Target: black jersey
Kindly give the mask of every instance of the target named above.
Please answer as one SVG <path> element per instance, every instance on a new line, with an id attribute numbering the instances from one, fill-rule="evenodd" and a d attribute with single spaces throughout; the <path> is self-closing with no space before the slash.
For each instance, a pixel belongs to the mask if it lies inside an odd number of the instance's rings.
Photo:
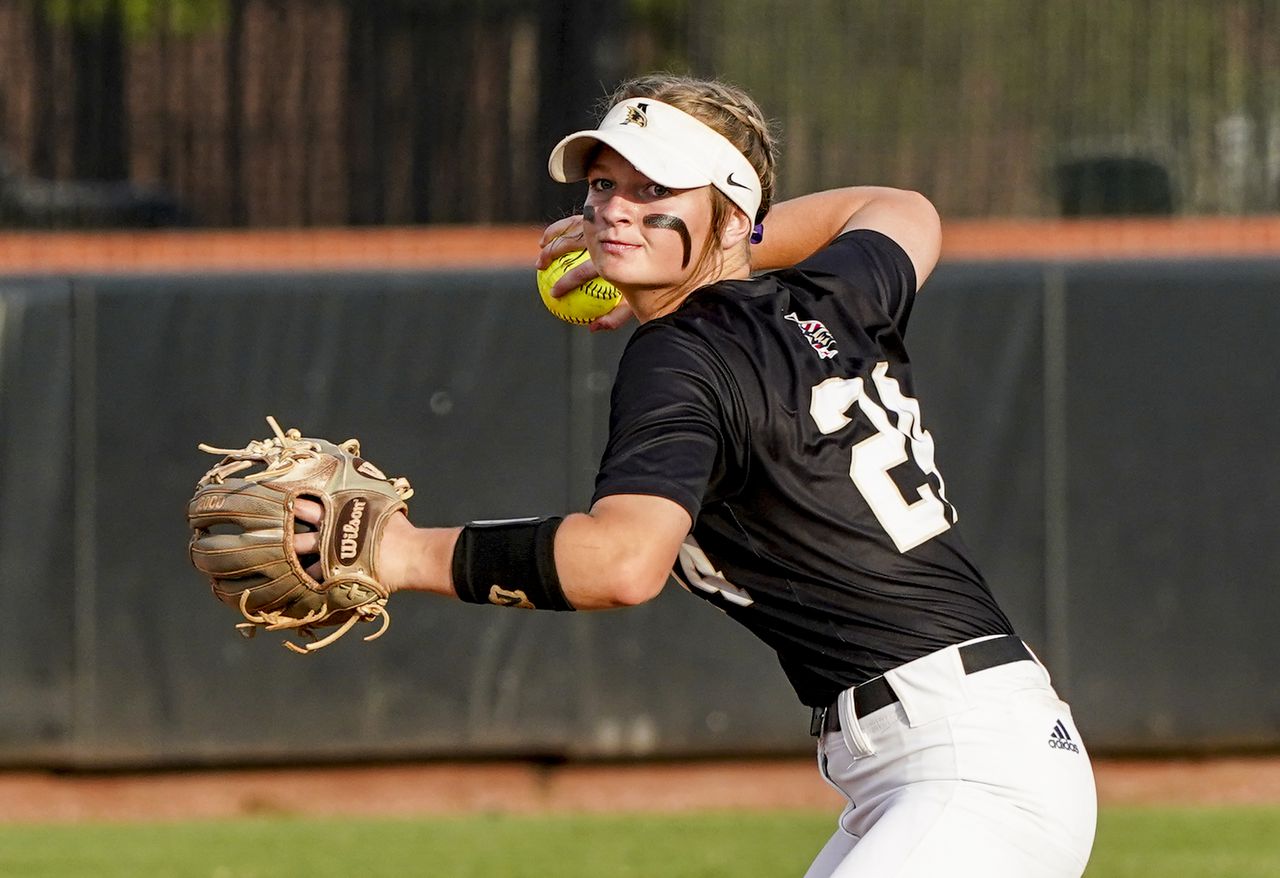
<path id="1" fill-rule="evenodd" d="M 595 497 L 628 493 L 663 496 L 683 505 L 695 522 L 676 565 L 676 578 L 690 591 L 717 604 L 773 648 L 803 704 L 829 705 L 839 691 L 934 650 L 975 637 L 1013 632 L 956 532 L 957 514 L 934 460 L 933 438 L 923 425 L 902 340 L 915 293 L 915 274 L 906 252 L 882 233 L 855 229 L 795 268 L 711 285 L 690 295 L 675 312 L 639 326 L 623 353 L 613 391 L 609 440 L 596 483 Z"/>

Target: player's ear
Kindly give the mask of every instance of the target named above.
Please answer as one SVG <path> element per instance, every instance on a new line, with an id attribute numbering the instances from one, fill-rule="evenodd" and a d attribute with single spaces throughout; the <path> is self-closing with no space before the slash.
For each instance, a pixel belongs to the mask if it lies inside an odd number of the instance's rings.
<path id="1" fill-rule="evenodd" d="M 751 223 L 743 211 L 735 207 L 728 218 L 723 229 L 720 234 L 720 245 L 723 250 L 731 250 L 739 246 L 746 240 L 752 229 Z"/>

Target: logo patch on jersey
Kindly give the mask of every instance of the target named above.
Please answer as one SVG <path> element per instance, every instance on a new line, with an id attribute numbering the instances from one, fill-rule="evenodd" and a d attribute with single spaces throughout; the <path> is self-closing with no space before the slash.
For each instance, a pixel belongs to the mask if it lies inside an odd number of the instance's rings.
<path id="1" fill-rule="evenodd" d="M 834 358 L 838 353 L 834 336 L 830 333 L 822 322 L 817 320 L 803 320 L 793 311 L 792 313 L 785 315 L 785 319 L 795 322 L 803 333 L 811 346 L 821 359 Z"/>
<path id="2" fill-rule="evenodd" d="M 1048 745 L 1052 748 L 1056 749 L 1065 750 L 1076 753 L 1080 752 L 1079 746 L 1073 741 L 1063 722 L 1059 719 L 1051 731 L 1048 741 Z"/>

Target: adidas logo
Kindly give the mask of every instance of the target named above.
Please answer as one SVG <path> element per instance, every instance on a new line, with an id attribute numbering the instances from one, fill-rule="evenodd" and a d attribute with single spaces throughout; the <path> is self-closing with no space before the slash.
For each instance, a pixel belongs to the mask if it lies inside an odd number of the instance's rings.
<path id="1" fill-rule="evenodd" d="M 1070 751 L 1076 753 L 1080 752 L 1079 746 L 1074 743 L 1063 722 L 1059 719 L 1055 724 L 1050 734 L 1048 741 L 1048 745 L 1052 748 Z"/>

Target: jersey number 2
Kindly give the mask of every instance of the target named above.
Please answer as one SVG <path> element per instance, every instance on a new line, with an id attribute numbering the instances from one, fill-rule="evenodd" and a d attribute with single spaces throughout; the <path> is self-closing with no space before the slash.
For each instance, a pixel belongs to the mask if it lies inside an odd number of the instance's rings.
<path id="1" fill-rule="evenodd" d="M 863 378 L 829 378 L 812 388 L 810 413 L 822 434 L 831 434 L 853 422 L 846 414 L 855 403 L 877 432 L 853 446 L 849 473 L 851 480 L 899 551 L 905 552 L 946 531 L 958 519 L 955 510 L 946 500 L 944 483 L 934 461 L 933 437 L 920 425 L 920 408 L 917 400 L 903 393 L 896 379 L 887 376 L 888 363 L 880 362 L 874 367 L 871 378 L 883 406 L 867 394 Z M 923 473 L 937 478 L 938 494 L 927 482 L 918 489 L 918 499 L 908 502 L 889 475 L 890 470 L 912 458 Z M 896 425 L 889 419 L 886 407 L 897 415 Z"/>

